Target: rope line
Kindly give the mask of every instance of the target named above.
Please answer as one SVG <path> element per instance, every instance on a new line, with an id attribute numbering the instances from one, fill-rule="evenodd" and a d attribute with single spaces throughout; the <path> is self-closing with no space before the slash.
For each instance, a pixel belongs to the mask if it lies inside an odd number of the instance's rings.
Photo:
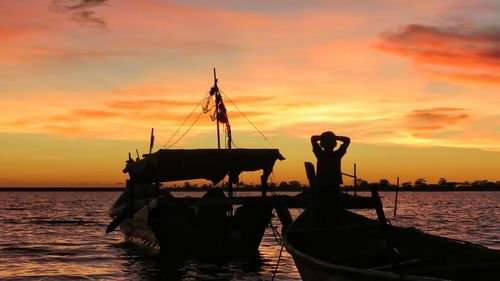
<path id="1" fill-rule="evenodd" d="M 233 146 L 238 149 L 239 149 L 239 148 L 235 143 L 233 139 L 231 141 Z"/>
<path id="2" fill-rule="evenodd" d="M 166 148 L 168 149 L 172 147 L 180 141 L 191 129 L 199 119 L 200 117 L 203 113 L 203 111 L 201 111 L 198 115 L 194 121 L 186 131 L 173 143 L 169 146 Z"/>
<path id="3" fill-rule="evenodd" d="M 242 114 L 245 118 L 254 128 L 271 146 L 273 146 L 272 144 L 268 139 L 256 126 L 247 116 L 244 112 L 240 110 L 238 106 L 227 96 L 224 92 L 220 91 L 223 95 L 224 97 L 228 99 L 233 106 Z"/>
<path id="4" fill-rule="evenodd" d="M 168 149 L 172 147 L 176 144 L 189 132 L 199 119 L 203 113 L 207 113 L 211 111 L 212 107 L 210 107 L 210 101 L 208 100 L 210 92 L 208 92 L 198 103 L 185 119 L 162 147 L 162 149 Z M 234 107 L 253 127 L 264 139 L 270 146 L 274 147 L 274 146 L 261 130 L 260 131 L 257 127 L 242 110 L 240 110 L 238 106 L 223 92 L 219 90 L 225 98 L 227 98 Z M 186 123 L 192 116 L 196 110 L 203 102 L 207 102 L 206 106 L 202 106 L 202 111 L 198 115 L 194 121 L 189 127 L 175 142 L 171 143 L 172 139 L 176 136 Z M 232 139 L 231 138 L 231 143 L 237 148 L 238 148 Z M 227 133 L 226 136 L 227 139 Z"/>
<path id="5" fill-rule="evenodd" d="M 281 246 L 277 262 L 275 269 L 274 269 L 271 281 L 274 281 L 276 275 L 278 270 L 279 266 L 283 251 L 284 245 L 284 243 L 282 243 Z"/>
<path id="6" fill-rule="evenodd" d="M 279 232 L 278 227 L 273 224 L 272 220 L 270 220 L 269 225 L 273 233 L 274 238 L 277 243 L 277 244 L 281 245 L 282 243 L 282 238 Z M 272 211 L 273 217 L 274 217 L 278 216 L 274 208 Z M 272 194 L 275 195 L 277 194 L 273 191 Z"/>
<path id="7" fill-rule="evenodd" d="M 275 241 L 276 239 L 277 244 L 281 246 L 277 262 L 275 267 L 273 271 L 272 278 L 273 281 L 277 273 L 280 263 L 281 258 L 282 256 L 284 244 L 283 242 L 283 238 L 280 234 L 277 226 L 274 226 L 271 219 L 269 225 L 272 230 Z M 275 211 L 275 209 L 273 209 L 272 214 L 273 212 L 273 217 L 276 217 L 277 215 Z M 276 196 L 277 195 L 273 190 L 272 194 Z"/>
<path id="8" fill-rule="evenodd" d="M 189 119 L 196 110 L 201 103 L 206 100 L 206 99 L 209 94 L 208 92 L 200 101 L 191 112 L 177 129 L 174 133 L 169 139 L 162 147 L 163 148 L 165 148 L 184 125 Z M 174 144 L 178 142 L 180 140 L 177 140 Z M 173 146 L 174 145 L 172 145 L 167 148 L 167 149 Z M 184 133 L 183 137 L 185 135 Z M 199 116 L 198 117 L 199 119 Z"/>

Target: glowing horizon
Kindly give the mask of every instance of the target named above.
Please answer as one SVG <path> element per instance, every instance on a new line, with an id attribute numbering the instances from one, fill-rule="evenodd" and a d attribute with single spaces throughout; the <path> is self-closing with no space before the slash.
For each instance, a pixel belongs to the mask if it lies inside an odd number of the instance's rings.
<path id="1" fill-rule="evenodd" d="M 207 92 L 212 84 L 212 68 L 216 66 L 221 88 L 268 138 L 272 145 L 263 140 L 242 115 L 226 100 L 236 144 L 241 147 L 278 147 L 287 160 L 276 164 L 276 181 L 305 180 L 303 161 L 315 161 L 310 149 L 309 136 L 328 130 L 351 137 L 352 145 L 344 161 L 348 173 L 353 161 L 362 167 L 361 177 L 370 181 L 398 176 L 409 182 L 421 177 L 435 183 L 441 176 L 453 181 L 498 180 L 500 165 L 500 115 L 498 43 L 500 6 L 495 1 L 451 1 L 404 3 L 389 1 L 353 3 L 342 1 L 277 1 L 268 4 L 221 0 L 207 2 L 198 0 L 178 1 L 133 0 L 123 1 L 33 1 L 25 2 L 5 1 L 0 4 L 0 94 L 0 143 L 4 149 L 1 165 L 5 172 L 0 178 L 0 186 L 52 186 L 122 185 L 126 177 L 120 172 L 127 153 L 148 146 L 150 128 L 155 127 L 157 148 L 161 147 Z M 192 131 L 174 148 L 215 147 L 215 124 L 204 114 Z"/>

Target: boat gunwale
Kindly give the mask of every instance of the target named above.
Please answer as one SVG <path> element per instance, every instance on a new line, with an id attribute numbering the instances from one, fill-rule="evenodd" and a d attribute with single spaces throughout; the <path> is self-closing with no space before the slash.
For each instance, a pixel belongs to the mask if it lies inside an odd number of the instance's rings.
<path id="1" fill-rule="evenodd" d="M 359 268 L 355 267 L 337 264 L 315 258 L 303 252 L 294 246 L 288 239 L 288 235 L 285 234 L 283 238 L 283 243 L 287 250 L 295 260 L 295 256 L 299 257 L 302 260 L 315 267 L 319 266 L 324 269 L 340 273 L 339 275 L 354 274 L 355 276 L 364 277 L 391 278 L 389 280 L 397 280 L 420 281 L 446 281 L 450 279 L 437 278 L 407 274 L 398 274 L 393 272 Z M 293 229 L 294 225 L 299 219 L 298 217 L 289 227 L 289 229 Z"/>

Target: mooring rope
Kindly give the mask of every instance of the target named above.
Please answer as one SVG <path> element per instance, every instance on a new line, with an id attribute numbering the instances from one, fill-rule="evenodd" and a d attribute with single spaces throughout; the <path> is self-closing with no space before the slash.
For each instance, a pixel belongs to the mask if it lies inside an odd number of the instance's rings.
<path id="1" fill-rule="evenodd" d="M 270 223 L 270 227 L 272 230 L 274 238 L 278 245 L 281 245 L 282 243 L 282 238 L 280 234 L 279 233 L 278 229 L 277 228 L 279 227 L 275 227 L 272 223 L 271 221 Z"/>
<path id="2" fill-rule="evenodd" d="M 273 275 L 271 281 L 274 281 L 276 274 L 278 270 L 279 266 L 283 251 L 284 243 L 282 243 L 281 246 L 279 254 L 277 263 L 273 272 Z"/>
<path id="3" fill-rule="evenodd" d="M 282 255 L 284 245 L 283 240 L 279 232 L 278 227 L 273 225 L 272 220 L 271 220 L 269 224 L 269 225 L 272 230 L 274 238 L 278 245 L 280 245 L 280 250 L 277 262 L 274 270 L 273 271 L 272 279 L 270 280 L 274 280 L 276 274 L 279 267 L 280 262 Z M 273 208 L 273 216 L 277 216 L 277 215 Z M 273 195 L 277 195 L 276 194 L 273 190 Z"/>

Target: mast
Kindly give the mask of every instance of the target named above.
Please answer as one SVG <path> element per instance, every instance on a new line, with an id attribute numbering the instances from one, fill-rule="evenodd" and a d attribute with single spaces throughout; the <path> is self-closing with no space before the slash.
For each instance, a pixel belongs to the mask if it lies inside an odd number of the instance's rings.
<path id="1" fill-rule="evenodd" d="M 153 153 L 152 152 L 152 151 L 154 144 L 154 128 L 152 128 L 151 131 L 150 141 L 150 145 L 149 154 Z"/>
<path id="2" fill-rule="evenodd" d="M 219 118 L 219 104 L 221 99 L 219 90 L 217 84 L 218 81 L 216 75 L 216 70 L 215 68 L 213 69 L 214 79 L 213 93 L 215 96 L 215 112 L 217 131 L 217 139 L 218 149 L 220 149 L 220 137 Z"/>
<path id="3" fill-rule="evenodd" d="M 210 91 L 210 95 L 215 97 L 215 111 L 214 115 L 216 123 L 217 129 L 217 141 L 218 149 L 222 148 L 221 147 L 220 142 L 220 124 L 218 123 L 223 123 L 225 126 L 225 131 L 227 135 L 227 141 L 226 145 L 227 149 L 231 149 L 232 141 L 231 129 L 225 106 L 219 89 L 217 84 L 218 80 L 216 74 L 216 70 L 214 67 L 213 71 L 214 75 L 214 84 Z"/>

